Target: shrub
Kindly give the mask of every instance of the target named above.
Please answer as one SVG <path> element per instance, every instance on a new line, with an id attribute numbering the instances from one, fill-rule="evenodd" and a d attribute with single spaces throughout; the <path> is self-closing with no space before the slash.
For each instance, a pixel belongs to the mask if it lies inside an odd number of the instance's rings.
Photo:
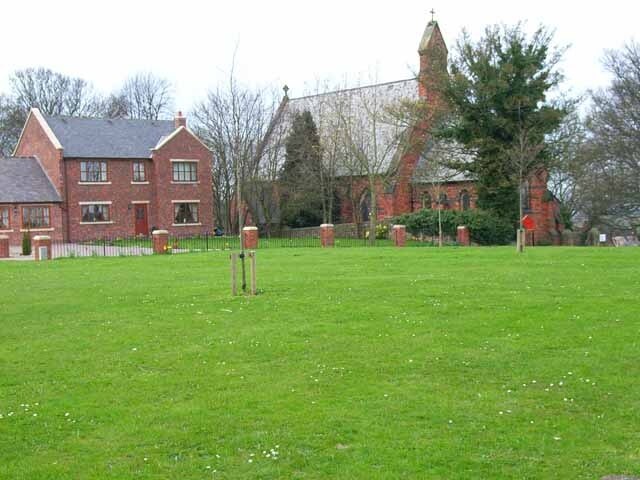
<path id="1" fill-rule="evenodd" d="M 24 232 L 22 240 L 22 255 L 27 256 L 31 255 L 32 251 L 32 247 L 31 238 L 29 232 Z"/>
<path id="2" fill-rule="evenodd" d="M 515 233 L 514 226 L 507 221 L 490 212 L 481 210 L 454 211 L 450 210 L 442 210 L 441 216 L 443 235 L 455 238 L 458 226 L 465 225 L 469 228 L 470 235 L 473 242 L 483 245 L 498 245 L 507 244 L 513 241 Z M 394 220 L 396 224 L 402 224 L 406 226 L 408 232 L 414 235 L 422 234 L 432 236 L 438 236 L 438 210 L 424 209 L 417 212 L 400 216 Z"/>
<path id="3" fill-rule="evenodd" d="M 469 228 L 470 236 L 472 241 L 481 245 L 503 245 L 508 244 L 514 240 L 515 234 L 515 228 L 510 222 L 490 212 L 481 210 L 470 210 L 463 212 L 459 212 L 459 225 L 465 225 Z"/>
<path id="4" fill-rule="evenodd" d="M 424 209 L 411 214 L 406 214 L 396 218 L 394 223 L 406 226 L 408 232 L 414 235 L 421 234 L 429 236 L 437 236 L 439 231 L 438 226 L 438 210 Z M 455 217 L 457 212 L 446 210 L 442 210 L 441 215 L 443 234 L 447 236 L 455 236 L 458 224 Z"/>

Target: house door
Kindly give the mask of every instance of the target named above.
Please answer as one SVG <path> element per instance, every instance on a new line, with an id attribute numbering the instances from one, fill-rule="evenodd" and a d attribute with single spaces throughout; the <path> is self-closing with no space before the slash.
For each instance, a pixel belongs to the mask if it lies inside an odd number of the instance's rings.
<path id="1" fill-rule="evenodd" d="M 149 232 L 148 229 L 148 213 L 146 204 L 134 204 L 135 216 L 135 235 L 142 235 L 147 236 Z"/>

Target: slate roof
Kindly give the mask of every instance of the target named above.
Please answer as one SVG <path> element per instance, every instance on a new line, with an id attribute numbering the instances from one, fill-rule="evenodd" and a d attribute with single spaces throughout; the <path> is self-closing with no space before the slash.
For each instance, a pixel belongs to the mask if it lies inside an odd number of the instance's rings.
<path id="1" fill-rule="evenodd" d="M 470 181 L 475 181 L 474 177 L 465 172 L 460 171 L 447 167 L 447 162 L 464 163 L 468 163 L 473 161 L 473 155 L 467 151 L 459 144 L 452 142 L 447 142 L 430 139 L 427 143 L 424 150 L 419 159 L 412 176 L 412 183 L 450 183 Z"/>
<path id="2" fill-rule="evenodd" d="M 0 203 L 38 203 L 61 202 L 62 200 L 59 194 L 49 178 L 36 158 L 32 157 L 10 157 L 6 158 L 0 158 Z"/>
<path id="3" fill-rule="evenodd" d="M 332 109 L 341 108 L 343 115 L 347 115 L 355 128 L 361 132 L 370 131 L 369 119 L 364 108 L 371 106 L 371 102 L 375 99 L 380 110 L 402 100 L 415 100 L 419 98 L 418 82 L 416 78 L 347 89 L 290 99 L 281 106 L 270 128 L 263 150 L 276 157 L 279 165 L 284 162 L 285 152 L 283 139 L 287 136 L 295 115 L 307 110 L 311 113 L 316 124 L 321 141 L 325 145 L 333 145 L 332 137 L 335 133 L 336 114 Z M 389 148 L 397 139 L 396 127 L 388 124 L 380 123 L 377 129 L 378 152 L 387 152 L 381 161 L 386 169 L 392 165 L 397 152 Z M 354 174 L 353 166 L 342 165 L 338 162 L 336 170 L 338 175 Z M 369 139 L 362 137 L 363 143 L 370 143 Z M 345 153 L 341 156 L 347 160 L 350 156 Z"/>
<path id="4" fill-rule="evenodd" d="M 152 149 L 163 139 L 172 133 L 175 129 L 174 122 L 170 120 L 143 120 L 87 118 L 59 116 L 45 116 L 44 118 L 64 149 L 64 156 L 74 158 L 150 158 Z"/>

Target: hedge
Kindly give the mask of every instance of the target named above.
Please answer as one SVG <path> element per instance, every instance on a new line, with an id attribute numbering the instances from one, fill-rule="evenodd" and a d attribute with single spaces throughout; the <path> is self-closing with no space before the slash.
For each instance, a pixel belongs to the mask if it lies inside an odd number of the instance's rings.
<path id="1" fill-rule="evenodd" d="M 441 215 L 443 235 L 452 237 L 456 236 L 458 226 L 464 225 L 469 228 L 471 240 L 479 245 L 500 245 L 507 244 L 513 241 L 515 237 L 515 226 L 491 212 L 480 210 L 454 211 L 450 210 L 442 210 Z M 429 236 L 438 236 L 438 210 L 424 209 L 414 213 L 402 215 L 394 219 L 394 223 L 405 225 L 408 232 L 414 235 L 422 234 Z"/>

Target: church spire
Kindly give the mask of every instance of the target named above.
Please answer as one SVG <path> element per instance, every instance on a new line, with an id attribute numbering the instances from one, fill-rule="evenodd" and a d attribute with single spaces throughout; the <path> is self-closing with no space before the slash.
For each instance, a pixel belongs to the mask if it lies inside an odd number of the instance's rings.
<path id="1" fill-rule="evenodd" d="M 431 10 L 432 19 L 428 23 L 422 36 L 418 50 L 420 58 L 420 70 L 419 74 L 420 86 L 420 95 L 422 98 L 432 96 L 435 89 L 435 81 L 447 72 L 448 51 L 437 21 L 434 19 L 435 11 Z"/>

